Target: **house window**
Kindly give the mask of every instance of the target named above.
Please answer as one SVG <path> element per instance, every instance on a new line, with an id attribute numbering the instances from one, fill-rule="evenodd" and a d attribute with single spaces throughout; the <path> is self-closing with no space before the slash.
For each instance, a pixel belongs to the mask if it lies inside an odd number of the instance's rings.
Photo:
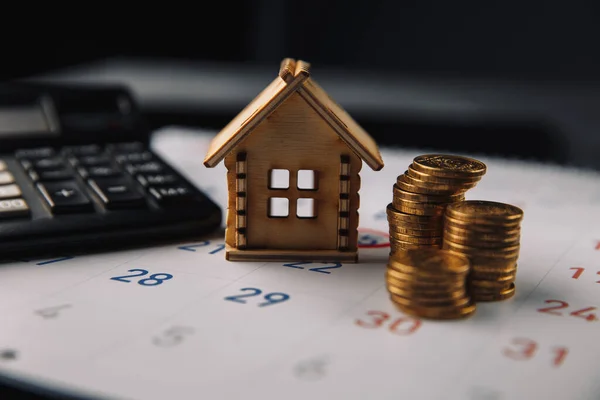
<path id="1" fill-rule="evenodd" d="M 290 171 L 285 169 L 271 169 L 269 175 L 269 189 L 288 189 L 290 186 Z"/>
<path id="2" fill-rule="evenodd" d="M 298 218 L 317 218 L 317 212 L 316 203 L 315 199 L 311 198 L 298 198 L 296 206 L 296 213 Z"/>
<path id="3" fill-rule="evenodd" d="M 317 190 L 317 175 L 316 171 L 312 170 L 299 170 L 297 174 L 297 185 L 298 189 L 303 190 Z"/>
<path id="4" fill-rule="evenodd" d="M 269 200 L 268 212 L 268 216 L 272 218 L 283 218 L 289 216 L 289 199 L 285 198 L 277 197 L 270 197 Z"/>

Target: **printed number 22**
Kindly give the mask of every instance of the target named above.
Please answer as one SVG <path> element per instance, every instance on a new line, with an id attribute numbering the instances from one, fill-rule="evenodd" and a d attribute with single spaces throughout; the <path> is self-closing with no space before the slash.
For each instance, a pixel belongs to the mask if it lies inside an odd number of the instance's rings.
<path id="1" fill-rule="evenodd" d="M 322 267 L 320 267 L 310 268 L 309 271 L 318 272 L 326 274 L 330 274 L 331 272 L 326 270 L 332 269 L 341 268 L 342 264 L 338 262 L 334 262 L 333 265 L 326 265 Z M 311 262 L 294 262 L 296 263 L 291 263 L 283 264 L 283 266 L 293 268 L 300 269 L 304 269 L 303 265 L 314 264 Z"/>
<path id="2" fill-rule="evenodd" d="M 228 296 L 223 299 L 226 300 L 235 302 L 245 304 L 246 302 L 245 298 L 257 296 L 261 294 L 262 290 L 255 288 L 243 288 L 239 291 L 245 292 L 249 292 L 251 293 L 232 296 Z M 284 293 L 271 293 L 264 295 L 265 302 L 259 303 L 258 306 L 262 307 L 283 302 L 289 299 L 291 297 Z"/>
<path id="3" fill-rule="evenodd" d="M 174 277 L 170 274 L 164 273 L 151 274 L 148 278 L 139 280 L 138 284 L 145 286 L 154 286 L 162 284 L 164 281 L 172 279 Z M 112 277 L 109 279 L 128 283 L 132 282 L 129 280 L 125 278 L 137 277 L 147 275 L 149 271 L 142 269 L 132 269 L 127 272 L 135 272 L 135 274 Z"/>

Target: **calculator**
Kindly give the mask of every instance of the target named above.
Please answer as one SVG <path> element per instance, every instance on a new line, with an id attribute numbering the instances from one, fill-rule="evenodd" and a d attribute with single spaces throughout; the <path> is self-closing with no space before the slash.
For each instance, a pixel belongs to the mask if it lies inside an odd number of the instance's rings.
<path id="1" fill-rule="evenodd" d="M 59 256 L 117 249 L 198 238 L 220 228 L 222 211 L 210 198 L 149 148 L 150 132 L 129 90 L 121 86 L 72 86 L 22 83 L 0 85 L 0 260 L 10 260 L 54 255 Z"/>

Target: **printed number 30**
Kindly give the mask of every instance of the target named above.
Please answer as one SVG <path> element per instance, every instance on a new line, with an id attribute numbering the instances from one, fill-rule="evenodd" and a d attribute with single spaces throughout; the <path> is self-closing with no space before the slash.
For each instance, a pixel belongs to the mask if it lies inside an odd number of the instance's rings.
<path id="1" fill-rule="evenodd" d="M 170 274 L 164 273 L 157 273 L 151 275 L 147 278 L 139 280 L 137 283 L 144 286 L 154 286 L 162 284 L 164 281 L 172 279 L 174 277 Z M 128 283 L 132 282 L 125 278 L 129 278 L 136 277 L 147 275 L 149 271 L 142 269 L 132 269 L 127 272 L 137 272 L 130 275 L 116 276 L 109 279 Z"/>

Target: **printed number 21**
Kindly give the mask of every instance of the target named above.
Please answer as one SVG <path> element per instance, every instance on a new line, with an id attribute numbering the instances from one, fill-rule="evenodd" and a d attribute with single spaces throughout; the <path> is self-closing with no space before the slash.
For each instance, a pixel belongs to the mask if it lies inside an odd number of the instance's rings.
<path id="1" fill-rule="evenodd" d="M 255 288 L 243 288 L 239 291 L 245 292 L 249 292 L 251 293 L 232 296 L 228 296 L 223 299 L 226 300 L 235 302 L 245 304 L 246 302 L 245 298 L 257 296 L 261 294 L 262 290 Z M 289 299 L 291 297 L 284 293 L 271 293 L 264 295 L 265 302 L 259 303 L 258 306 L 262 307 L 283 302 Z"/>
<path id="2" fill-rule="evenodd" d="M 164 281 L 172 279 L 174 277 L 170 274 L 164 273 L 151 274 L 148 278 L 139 280 L 138 284 L 145 286 L 154 286 L 162 284 Z M 138 277 L 146 275 L 150 272 L 143 269 L 132 269 L 127 272 L 135 272 L 135 274 L 112 277 L 109 279 L 128 283 L 132 282 L 127 278 Z"/>

